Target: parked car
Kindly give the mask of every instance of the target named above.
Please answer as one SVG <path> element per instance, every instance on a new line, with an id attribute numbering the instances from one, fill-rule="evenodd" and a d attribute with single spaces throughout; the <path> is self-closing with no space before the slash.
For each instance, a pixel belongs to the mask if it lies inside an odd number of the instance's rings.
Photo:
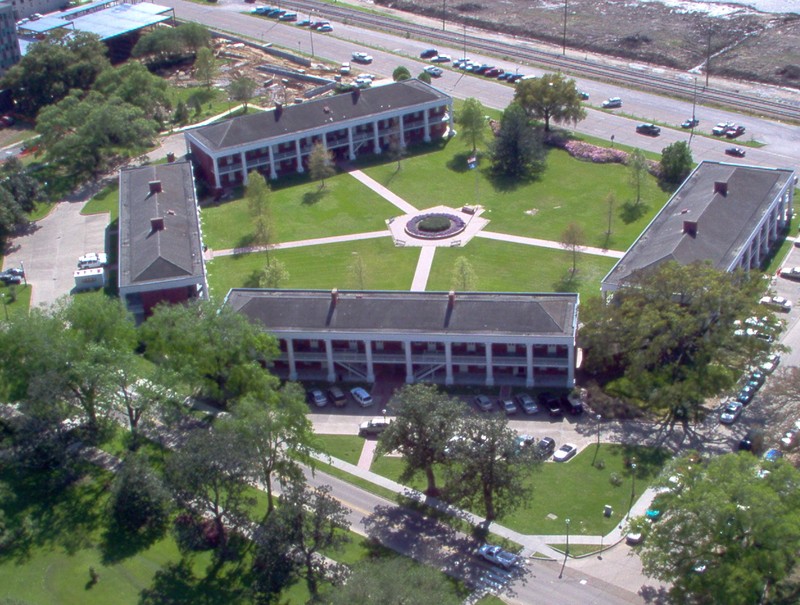
<path id="1" fill-rule="evenodd" d="M 740 441 L 738 445 L 738 450 L 743 451 L 750 451 L 757 455 L 763 448 L 764 440 L 764 436 L 763 432 L 757 429 L 749 429 Z"/>
<path id="2" fill-rule="evenodd" d="M 376 417 L 364 422 L 359 425 L 359 436 L 375 436 L 379 435 L 383 432 L 390 426 L 392 419 L 388 419 L 383 417 Z"/>
<path id="3" fill-rule="evenodd" d="M 746 406 L 751 402 L 757 390 L 754 386 L 747 384 L 742 387 L 737 396 L 735 400 Z"/>
<path id="4" fill-rule="evenodd" d="M 327 395 L 330 402 L 336 407 L 342 407 L 346 406 L 347 400 L 345 395 L 341 388 L 335 386 L 331 387 L 327 390 Z"/>
<path id="5" fill-rule="evenodd" d="M 295 25 L 299 27 L 309 27 L 312 25 L 312 21 L 309 19 L 305 19 L 297 21 Z"/>
<path id="6" fill-rule="evenodd" d="M 538 459 L 544 460 L 550 457 L 554 453 L 555 449 L 555 442 L 552 438 L 544 437 L 537 443 L 536 448 L 536 455 Z"/>
<path id="7" fill-rule="evenodd" d="M 780 271 L 780 276 L 787 279 L 796 280 L 800 280 L 800 267 L 791 267 L 787 268 L 782 268 Z"/>
<path id="8" fill-rule="evenodd" d="M 661 518 L 662 514 L 662 509 L 652 506 L 645 511 L 645 517 L 650 521 L 657 521 Z"/>
<path id="9" fill-rule="evenodd" d="M 349 62 L 343 62 L 340 67 L 340 74 L 345 75 L 349 75 L 351 72 L 351 66 Z"/>
<path id="10" fill-rule="evenodd" d="M 720 422 L 724 424 L 732 424 L 738 419 L 741 414 L 744 405 L 738 401 L 728 401 L 724 407 L 720 415 Z"/>
<path id="11" fill-rule="evenodd" d="M 760 369 L 767 374 L 771 374 L 777 367 L 780 363 L 780 355 L 776 354 L 769 354 L 766 358 L 759 366 Z"/>
<path id="12" fill-rule="evenodd" d="M 279 20 L 288 22 L 291 21 L 296 21 L 297 19 L 297 13 L 291 12 L 287 12 L 279 16 Z"/>
<path id="13" fill-rule="evenodd" d="M 512 568 L 518 564 L 518 557 L 513 553 L 507 551 L 498 546 L 483 544 L 478 550 L 478 556 L 479 556 L 488 562 L 508 570 Z"/>
<path id="14" fill-rule="evenodd" d="M 563 395 L 560 402 L 563 409 L 568 413 L 572 415 L 579 415 L 583 413 L 584 409 L 580 395 L 570 393 L 569 395 Z"/>
<path id="15" fill-rule="evenodd" d="M 749 384 L 756 388 L 760 388 L 764 384 L 766 377 L 765 373 L 760 370 L 755 370 L 749 375 L 747 384 Z"/>
<path id="16" fill-rule="evenodd" d="M 15 123 L 15 119 L 13 116 L 9 115 L 4 115 L 0 116 L 0 122 L 3 126 L 8 127 L 13 126 Z"/>
<path id="17" fill-rule="evenodd" d="M 352 61 L 363 64 L 370 64 L 373 60 L 372 56 L 364 52 L 357 51 L 352 53 L 351 58 Z"/>
<path id="18" fill-rule="evenodd" d="M 505 71 L 501 69 L 496 67 L 493 67 L 493 68 L 485 70 L 482 74 L 483 75 L 490 78 L 492 77 L 496 77 Z"/>
<path id="19" fill-rule="evenodd" d="M 727 129 L 724 134 L 728 138 L 735 138 L 745 133 L 745 127 L 740 125 L 733 125 Z"/>
<path id="20" fill-rule="evenodd" d="M 22 283 L 22 277 L 18 275 L 13 274 L 6 271 L 2 271 L 4 272 L 0 272 L 0 281 L 7 285 L 18 285 Z"/>
<path id="21" fill-rule="evenodd" d="M 3 270 L 2 273 L 22 277 L 26 276 L 24 270 L 20 267 L 10 267 L 8 268 Z"/>
<path id="22" fill-rule="evenodd" d="M 734 124 L 730 122 L 720 122 L 713 127 L 711 132 L 715 136 L 722 136 L 726 133 L 728 129 L 734 126 Z"/>
<path id="23" fill-rule="evenodd" d="M 321 33 L 328 33 L 333 31 L 333 27 L 330 24 L 326 23 L 316 28 L 317 31 Z"/>
<path id="24" fill-rule="evenodd" d="M 518 393 L 516 397 L 517 402 L 522 409 L 524 413 L 528 415 L 532 415 L 538 413 L 539 409 L 533 399 L 529 394 L 525 393 Z"/>
<path id="25" fill-rule="evenodd" d="M 656 136 L 660 135 L 661 129 L 657 126 L 651 123 L 643 123 L 636 126 L 636 132 L 642 134 L 652 136 Z"/>
<path id="26" fill-rule="evenodd" d="M 478 395 L 474 397 L 474 402 L 478 409 L 482 411 L 490 411 L 494 408 L 490 399 L 490 398 L 485 395 Z"/>
<path id="27" fill-rule="evenodd" d="M 433 57 L 438 56 L 438 50 L 434 48 L 424 49 L 420 54 L 420 58 L 427 59 L 429 59 Z"/>
<path id="28" fill-rule="evenodd" d="M 725 154 L 736 157 L 742 158 L 746 156 L 746 151 L 739 147 L 730 147 L 725 149 Z"/>
<path id="29" fill-rule="evenodd" d="M 699 125 L 700 121 L 699 119 L 694 118 L 690 118 L 686 120 L 681 124 L 681 128 L 689 129 L 693 128 Z"/>
<path id="30" fill-rule="evenodd" d="M 367 407 L 371 406 L 374 402 L 371 396 L 364 388 L 360 387 L 355 387 L 350 390 L 351 395 L 356 402 L 362 407 Z"/>
<path id="31" fill-rule="evenodd" d="M 518 455 L 525 449 L 533 446 L 536 442 L 535 438 L 530 435 L 526 434 L 519 434 L 515 439 L 515 443 L 514 454 Z"/>
<path id="32" fill-rule="evenodd" d="M 625 540 L 628 545 L 634 546 L 638 545 L 642 543 L 644 539 L 643 533 L 639 532 L 629 532 L 626 536 Z"/>
<path id="33" fill-rule="evenodd" d="M 583 91 L 578 91 L 579 98 L 582 100 L 587 100 L 591 97 L 590 96 L 587 92 Z"/>
<path id="34" fill-rule="evenodd" d="M 318 407 L 325 407 L 328 403 L 328 399 L 321 389 L 313 389 L 307 392 L 307 398 L 309 403 L 313 404 Z"/>
<path id="35" fill-rule="evenodd" d="M 567 443 L 558 448 L 558 450 L 554 453 L 553 457 L 554 461 L 559 462 L 565 462 L 574 456 L 577 452 L 577 445 Z"/>
<path id="36" fill-rule="evenodd" d="M 517 407 L 512 399 L 498 399 L 497 402 L 498 406 L 508 415 L 515 414 L 517 413 Z"/>
<path id="37" fill-rule="evenodd" d="M 784 448 L 789 449 L 793 448 L 796 445 L 798 433 L 798 428 L 793 428 L 786 432 L 781 439 L 781 444 Z"/>
<path id="38" fill-rule="evenodd" d="M 433 77 L 437 78 L 442 76 L 443 72 L 444 71 L 440 68 L 432 65 L 424 67 L 424 71 Z"/>
<path id="39" fill-rule="evenodd" d="M 430 58 L 430 61 L 436 63 L 444 63 L 451 62 L 451 57 L 448 55 L 444 54 L 440 55 L 438 54 L 435 56 Z"/>
<path id="40" fill-rule="evenodd" d="M 763 456 L 763 460 L 770 462 L 775 462 L 783 457 L 783 452 L 776 448 L 772 448 L 767 450 Z"/>
<path id="41" fill-rule="evenodd" d="M 620 97 L 612 97 L 603 102 L 602 105 L 603 108 L 618 108 L 622 107 L 622 101 Z"/>
<path id="42" fill-rule="evenodd" d="M 760 299 L 759 303 L 769 307 L 771 307 L 781 311 L 787 312 L 791 311 L 792 304 L 789 300 L 784 297 L 780 296 L 765 296 Z"/>
<path id="43" fill-rule="evenodd" d="M 77 265 L 79 269 L 101 268 L 107 264 L 107 255 L 104 253 L 89 253 L 82 256 L 78 259 Z"/>

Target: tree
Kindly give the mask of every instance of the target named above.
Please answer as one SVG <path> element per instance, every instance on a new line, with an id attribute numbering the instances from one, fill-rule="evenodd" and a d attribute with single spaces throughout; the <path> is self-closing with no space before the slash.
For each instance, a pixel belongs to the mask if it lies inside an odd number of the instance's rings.
<path id="1" fill-rule="evenodd" d="M 240 76 L 233 79 L 228 86 L 228 94 L 230 99 L 243 104 L 245 113 L 246 113 L 248 104 L 254 95 L 257 85 L 255 81 L 248 77 L 244 76 Z"/>
<path id="2" fill-rule="evenodd" d="M 160 119 L 171 106 L 168 94 L 168 86 L 165 80 L 153 74 L 143 65 L 137 62 L 129 62 L 115 68 L 106 70 L 99 75 L 93 85 L 92 89 L 100 93 L 107 99 L 117 97 L 125 103 L 141 109 L 148 118 Z"/>
<path id="3" fill-rule="evenodd" d="M 2 87 L 12 89 L 16 111 L 32 118 L 36 116 L 40 109 L 57 103 L 67 96 L 72 89 L 84 91 L 89 90 L 98 75 L 110 66 L 106 53 L 108 48 L 96 35 L 64 29 L 59 30 L 30 46 L 28 51 L 17 64 L 10 68 L 2 80 Z"/>
<path id="4" fill-rule="evenodd" d="M 303 475 L 301 464 L 313 467 L 312 448 L 314 441 L 314 432 L 308 417 L 302 389 L 297 384 L 289 383 L 269 401 L 261 401 L 247 396 L 232 408 L 231 428 L 244 455 L 250 462 L 252 476 L 267 492 L 267 507 L 265 517 L 272 513 L 274 507 L 272 481 L 276 478 L 284 489 L 292 482 L 300 481 Z"/>
<path id="5" fill-rule="evenodd" d="M 488 522 L 495 520 L 501 512 L 506 514 L 521 504 L 529 495 L 530 489 L 523 480 L 536 460 L 532 448 L 519 449 L 516 443 L 517 433 L 508 426 L 507 418 L 498 414 L 491 414 L 484 416 L 468 416 L 460 425 L 460 439 L 449 444 L 453 463 L 446 468 L 448 497 L 473 510 L 482 510 Z"/>
<path id="6" fill-rule="evenodd" d="M 662 178 L 669 183 L 679 183 L 683 181 L 691 171 L 693 164 L 692 153 L 686 141 L 677 141 L 663 149 L 660 165 Z"/>
<path id="7" fill-rule="evenodd" d="M 401 477 L 401 481 L 408 481 L 419 471 L 424 472 L 427 482 L 426 494 L 434 495 L 438 493 L 434 471 L 434 465 L 448 461 L 446 450 L 449 440 L 453 437 L 463 412 L 463 404 L 432 385 L 421 384 L 405 385 L 393 398 L 396 406 L 396 418 L 380 438 L 378 451 L 381 455 L 397 450 L 403 454 L 404 469 Z"/>
<path id="8" fill-rule="evenodd" d="M 427 605 L 433 603 L 440 605 L 456 605 L 462 602 L 452 590 L 452 585 L 445 575 L 433 567 L 415 562 L 407 557 L 366 559 L 356 565 L 346 583 L 333 589 L 328 598 L 329 605 L 345 605 L 375 603 L 401 603 L 405 605 Z"/>
<path id="9" fill-rule="evenodd" d="M 279 288 L 281 284 L 285 282 L 290 278 L 290 274 L 287 269 L 284 263 L 277 259 L 268 257 L 268 261 L 262 270 L 259 280 L 259 287 L 266 288 Z"/>
<path id="10" fill-rule="evenodd" d="M 276 385 L 276 379 L 261 367 L 276 355 L 275 339 L 261 328 L 227 306 L 219 307 L 212 302 L 199 302 L 187 305 L 160 305 L 140 330 L 146 357 L 166 370 L 173 372 L 197 395 L 223 406 L 245 395 L 268 400 Z"/>
<path id="11" fill-rule="evenodd" d="M 248 183 L 245 194 L 249 211 L 255 225 L 253 243 L 260 246 L 267 246 L 271 241 L 274 226 L 271 209 L 271 193 L 269 185 L 263 175 L 254 170 L 248 174 Z"/>
<path id="12" fill-rule="evenodd" d="M 398 66 L 393 72 L 392 77 L 394 82 L 410 79 L 411 75 L 408 69 L 404 66 Z"/>
<path id="13" fill-rule="evenodd" d="M 183 125 L 188 121 L 189 117 L 189 112 L 187 106 L 183 100 L 179 100 L 176 106 L 175 112 L 173 116 L 173 120 L 176 124 Z"/>
<path id="14" fill-rule="evenodd" d="M 561 238 L 561 246 L 572 252 L 572 262 L 571 275 L 574 276 L 576 272 L 577 255 L 579 248 L 585 244 L 585 233 L 579 224 L 571 222 L 562 233 Z"/>
<path id="15" fill-rule="evenodd" d="M 460 256 L 455 261 L 452 273 L 451 282 L 451 289 L 463 292 L 476 290 L 477 276 L 469 260 L 465 256 Z"/>
<path id="16" fill-rule="evenodd" d="M 636 148 L 629 154 L 627 164 L 629 171 L 630 182 L 636 191 L 636 206 L 641 202 L 641 190 L 648 173 L 647 159 L 641 149 Z"/>
<path id="17" fill-rule="evenodd" d="M 796 571 L 796 554 L 800 546 L 800 473 L 790 465 L 781 461 L 770 465 L 767 473 L 763 472 L 762 461 L 748 453 L 717 456 L 698 462 L 696 456 L 686 455 L 676 461 L 673 469 L 663 477 L 677 477 L 677 483 L 663 479 L 657 502 L 663 518 L 648 527 L 648 534 L 639 551 L 645 573 L 668 583 L 672 602 L 689 604 L 722 603 L 733 605 L 754 605 L 771 602 L 777 588 Z"/>
<path id="18" fill-rule="evenodd" d="M 247 524 L 247 509 L 254 504 L 254 498 L 250 497 L 247 490 L 250 473 L 246 458 L 239 445 L 237 432 L 224 419 L 218 421 L 211 430 L 198 429 L 191 432 L 182 446 L 174 451 L 167 461 L 166 470 L 167 483 L 174 495 L 179 507 L 189 512 L 197 522 L 209 515 L 212 520 L 218 545 L 224 550 L 229 532 Z"/>
<path id="19" fill-rule="evenodd" d="M 612 233 L 612 226 L 614 207 L 616 200 L 615 196 L 613 192 L 609 192 L 605 199 L 605 203 L 607 208 L 607 212 L 608 224 L 606 234 L 608 238 Z"/>
<path id="20" fill-rule="evenodd" d="M 402 167 L 402 159 L 407 155 L 407 148 L 402 139 L 396 135 L 391 135 L 389 142 L 389 147 L 388 152 L 391 159 L 397 162 L 395 172 L 399 172 Z"/>
<path id="21" fill-rule="evenodd" d="M 486 129 L 486 110 L 479 100 L 471 97 L 465 100 L 461 110 L 457 117 L 457 122 L 463 134 L 471 142 L 473 155 L 476 151 L 478 142 L 482 142 Z"/>
<path id="22" fill-rule="evenodd" d="M 112 517 L 117 526 L 131 533 L 143 533 L 153 540 L 164 534 L 170 516 L 171 500 L 169 491 L 143 458 L 137 455 L 128 455 L 114 479 L 109 500 Z"/>
<path id="23" fill-rule="evenodd" d="M 431 84 L 432 79 L 430 74 L 426 71 L 422 71 L 417 77 L 417 79 L 427 84 Z"/>
<path id="24" fill-rule="evenodd" d="M 566 123 L 574 125 L 586 118 L 586 113 L 582 105 L 580 95 L 572 78 L 566 78 L 562 73 L 546 73 L 540 78 L 523 79 L 517 82 L 514 98 L 514 102 L 520 105 L 530 118 L 544 120 L 545 131 L 549 131 L 551 120 L 556 123 Z"/>
<path id="25" fill-rule="evenodd" d="M 332 177 L 335 173 L 335 169 L 333 165 L 333 157 L 331 153 L 325 149 L 324 145 L 320 142 L 316 142 L 313 147 L 309 156 L 309 171 L 311 179 L 315 181 L 320 181 L 319 192 L 325 187 L 325 179 Z"/>
<path id="26" fill-rule="evenodd" d="M 705 398 L 731 386 L 759 351 L 770 346 L 759 338 L 742 337 L 736 334 L 734 322 L 755 315 L 764 316 L 765 310 L 756 303 L 763 287 L 761 282 L 740 271 L 729 273 L 715 269 L 708 262 L 686 265 L 668 262 L 634 273 L 615 294 L 611 305 L 592 298 L 582 305 L 580 338 L 584 353 L 584 369 L 600 380 L 607 391 L 636 405 L 664 415 L 665 421 L 681 419 L 686 426 L 688 412 L 698 415 Z"/>
<path id="27" fill-rule="evenodd" d="M 490 145 L 490 152 L 493 162 L 493 171 L 514 178 L 520 178 L 538 175 L 544 168 L 544 149 L 541 139 L 528 123 L 528 118 L 524 110 L 517 104 L 513 103 L 506 108 L 501 119 L 499 131 Z"/>
<path id="28" fill-rule="evenodd" d="M 132 50 L 132 56 L 138 58 L 145 58 L 150 64 L 166 64 L 173 63 L 197 53 L 199 49 L 210 45 L 211 37 L 210 32 L 202 25 L 190 22 L 182 24 L 175 28 L 155 28 L 140 38 Z"/>
<path id="29" fill-rule="evenodd" d="M 351 257 L 351 261 L 348 267 L 349 272 L 356 284 L 357 289 L 364 290 L 367 279 L 367 270 L 366 265 L 361 254 L 354 252 Z"/>
<path id="30" fill-rule="evenodd" d="M 38 202 L 43 201 L 43 191 L 40 182 L 31 176 L 18 157 L 13 156 L 5 160 L 0 167 L 0 187 L 10 193 L 20 210 L 26 213 L 32 212 Z"/>
<path id="31" fill-rule="evenodd" d="M 217 64 L 212 50 L 208 47 L 204 47 L 199 49 L 194 63 L 195 77 L 207 87 L 205 88 L 210 88 L 217 71 Z"/>

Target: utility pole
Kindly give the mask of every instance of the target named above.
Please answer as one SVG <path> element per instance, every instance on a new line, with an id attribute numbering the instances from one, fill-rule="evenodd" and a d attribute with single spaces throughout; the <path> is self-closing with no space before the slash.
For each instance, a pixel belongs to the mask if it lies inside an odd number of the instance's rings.
<path id="1" fill-rule="evenodd" d="M 566 39 L 567 27 L 568 5 L 568 0 L 565 0 L 563 26 L 562 50 L 562 56 L 564 56 L 566 52 Z"/>
<path id="2" fill-rule="evenodd" d="M 711 43 L 712 31 L 710 27 L 708 32 L 707 51 L 707 56 L 705 68 L 706 76 L 705 85 L 707 89 L 709 85 L 710 64 L 711 56 Z"/>
<path id="3" fill-rule="evenodd" d="M 445 31 L 446 15 L 446 0 L 443 0 L 442 17 L 442 30 Z"/>

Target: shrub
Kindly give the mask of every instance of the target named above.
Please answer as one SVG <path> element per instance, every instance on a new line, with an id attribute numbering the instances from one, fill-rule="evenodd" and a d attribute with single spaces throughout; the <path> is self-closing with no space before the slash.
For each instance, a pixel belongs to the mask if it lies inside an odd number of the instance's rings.
<path id="1" fill-rule="evenodd" d="M 610 483 L 614 486 L 618 487 L 622 485 L 623 481 L 622 477 L 617 473 L 612 473 L 609 478 Z"/>
<path id="2" fill-rule="evenodd" d="M 425 218 L 418 223 L 418 228 L 424 232 L 431 232 L 435 233 L 447 230 L 450 226 L 451 222 L 449 218 L 442 216 L 430 216 Z"/>

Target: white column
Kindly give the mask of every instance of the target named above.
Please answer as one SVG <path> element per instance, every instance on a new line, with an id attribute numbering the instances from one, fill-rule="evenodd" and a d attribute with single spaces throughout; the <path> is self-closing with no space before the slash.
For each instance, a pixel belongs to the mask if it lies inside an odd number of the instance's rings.
<path id="1" fill-rule="evenodd" d="M 297 165 L 297 173 L 303 173 L 304 169 L 302 163 L 302 158 L 300 144 L 300 139 L 295 139 L 295 146 Z"/>
<path id="2" fill-rule="evenodd" d="M 364 341 L 366 358 L 367 370 L 367 381 L 371 383 L 375 383 L 374 367 L 373 363 L 372 350 L 372 342 L 367 340 L 368 341 Z"/>
<path id="3" fill-rule="evenodd" d="M 486 386 L 494 386 L 493 370 L 492 351 L 492 347 L 491 343 L 485 343 L 485 353 L 486 375 Z"/>
<path id="4" fill-rule="evenodd" d="M 568 365 L 567 388 L 573 388 L 575 384 L 575 344 L 573 343 L 568 346 Z"/>
<path id="5" fill-rule="evenodd" d="M 449 133 L 453 133 L 454 120 L 453 111 L 453 107 L 451 103 L 447 106 L 449 122 L 448 123 L 448 127 Z"/>
<path id="6" fill-rule="evenodd" d="M 242 182 L 244 186 L 248 186 L 248 173 L 247 169 L 246 156 L 245 152 L 241 152 L 240 159 L 242 167 L 243 177 Z"/>
<path id="7" fill-rule="evenodd" d="M 268 152 L 270 167 L 270 179 L 275 181 L 278 177 L 277 172 L 275 164 L 273 149 L 272 145 L 268 145 Z"/>
<path id="8" fill-rule="evenodd" d="M 411 348 L 411 341 L 404 341 L 405 362 L 406 366 L 406 383 L 410 384 L 414 383 L 413 365 L 412 361 Z"/>
<path id="9" fill-rule="evenodd" d="M 296 364 L 292 339 L 286 338 L 286 344 L 289 367 L 289 380 L 293 381 L 297 380 Z"/>
<path id="10" fill-rule="evenodd" d="M 399 118 L 399 141 L 401 148 L 405 149 L 406 145 L 405 135 L 404 122 L 404 116 L 400 114 Z"/>
<path id="11" fill-rule="evenodd" d="M 429 112 L 428 108 L 423 110 L 424 124 L 424 136 L 423 140 L 427 143 L 431 141 L 430 131 Z"/>
<path id="12" fill-rule="evenodd" d="M 356 159 L 356 157 L 353 142 L 353 134 L 352 127 L 347 127 L 348 147 L 348 151 L 349 159 L 352 161 Z"/>
<path id="13" fill-rule="evenodd" d="M 372 122 L 373 130 L 373 148 L 375 154 L 381 154 L 381 150 L 379 138 L 379 132 L 378 121 Z"/>
<path id="14" fill-rule="evenodd" d="M 217 157 L 212 157 L 214 167 L 213 171 L 214 181 L 215 188 L 221 188 L 221 177 L 219 171 L 219 163 Z"/>
<path id="15" fill-rule="evenodd" d="M 332 383 L 335 382 L 336 378 L 334 369 L 334 365 L 332 345 L 332 341 L 328 339 L 325 340 L 326 357 L 328 369 L 327 380 Z"/>
<path id="16" fill-rule="evenodd" d="M 454 382 L 453 374 L 452 357 L 452 343 L 448 341 L 444 343 L 445 345 L 445 354 L 446 374 L 446 378 L 445 385 L 452 385 Z"/>
<path id="17" fill-rule="evenodd" d="M 530 388 L 534 386 L 535 380 L 534 376 L 533 359 L 533 344 L 526 344 L 526 387 Z"/>

